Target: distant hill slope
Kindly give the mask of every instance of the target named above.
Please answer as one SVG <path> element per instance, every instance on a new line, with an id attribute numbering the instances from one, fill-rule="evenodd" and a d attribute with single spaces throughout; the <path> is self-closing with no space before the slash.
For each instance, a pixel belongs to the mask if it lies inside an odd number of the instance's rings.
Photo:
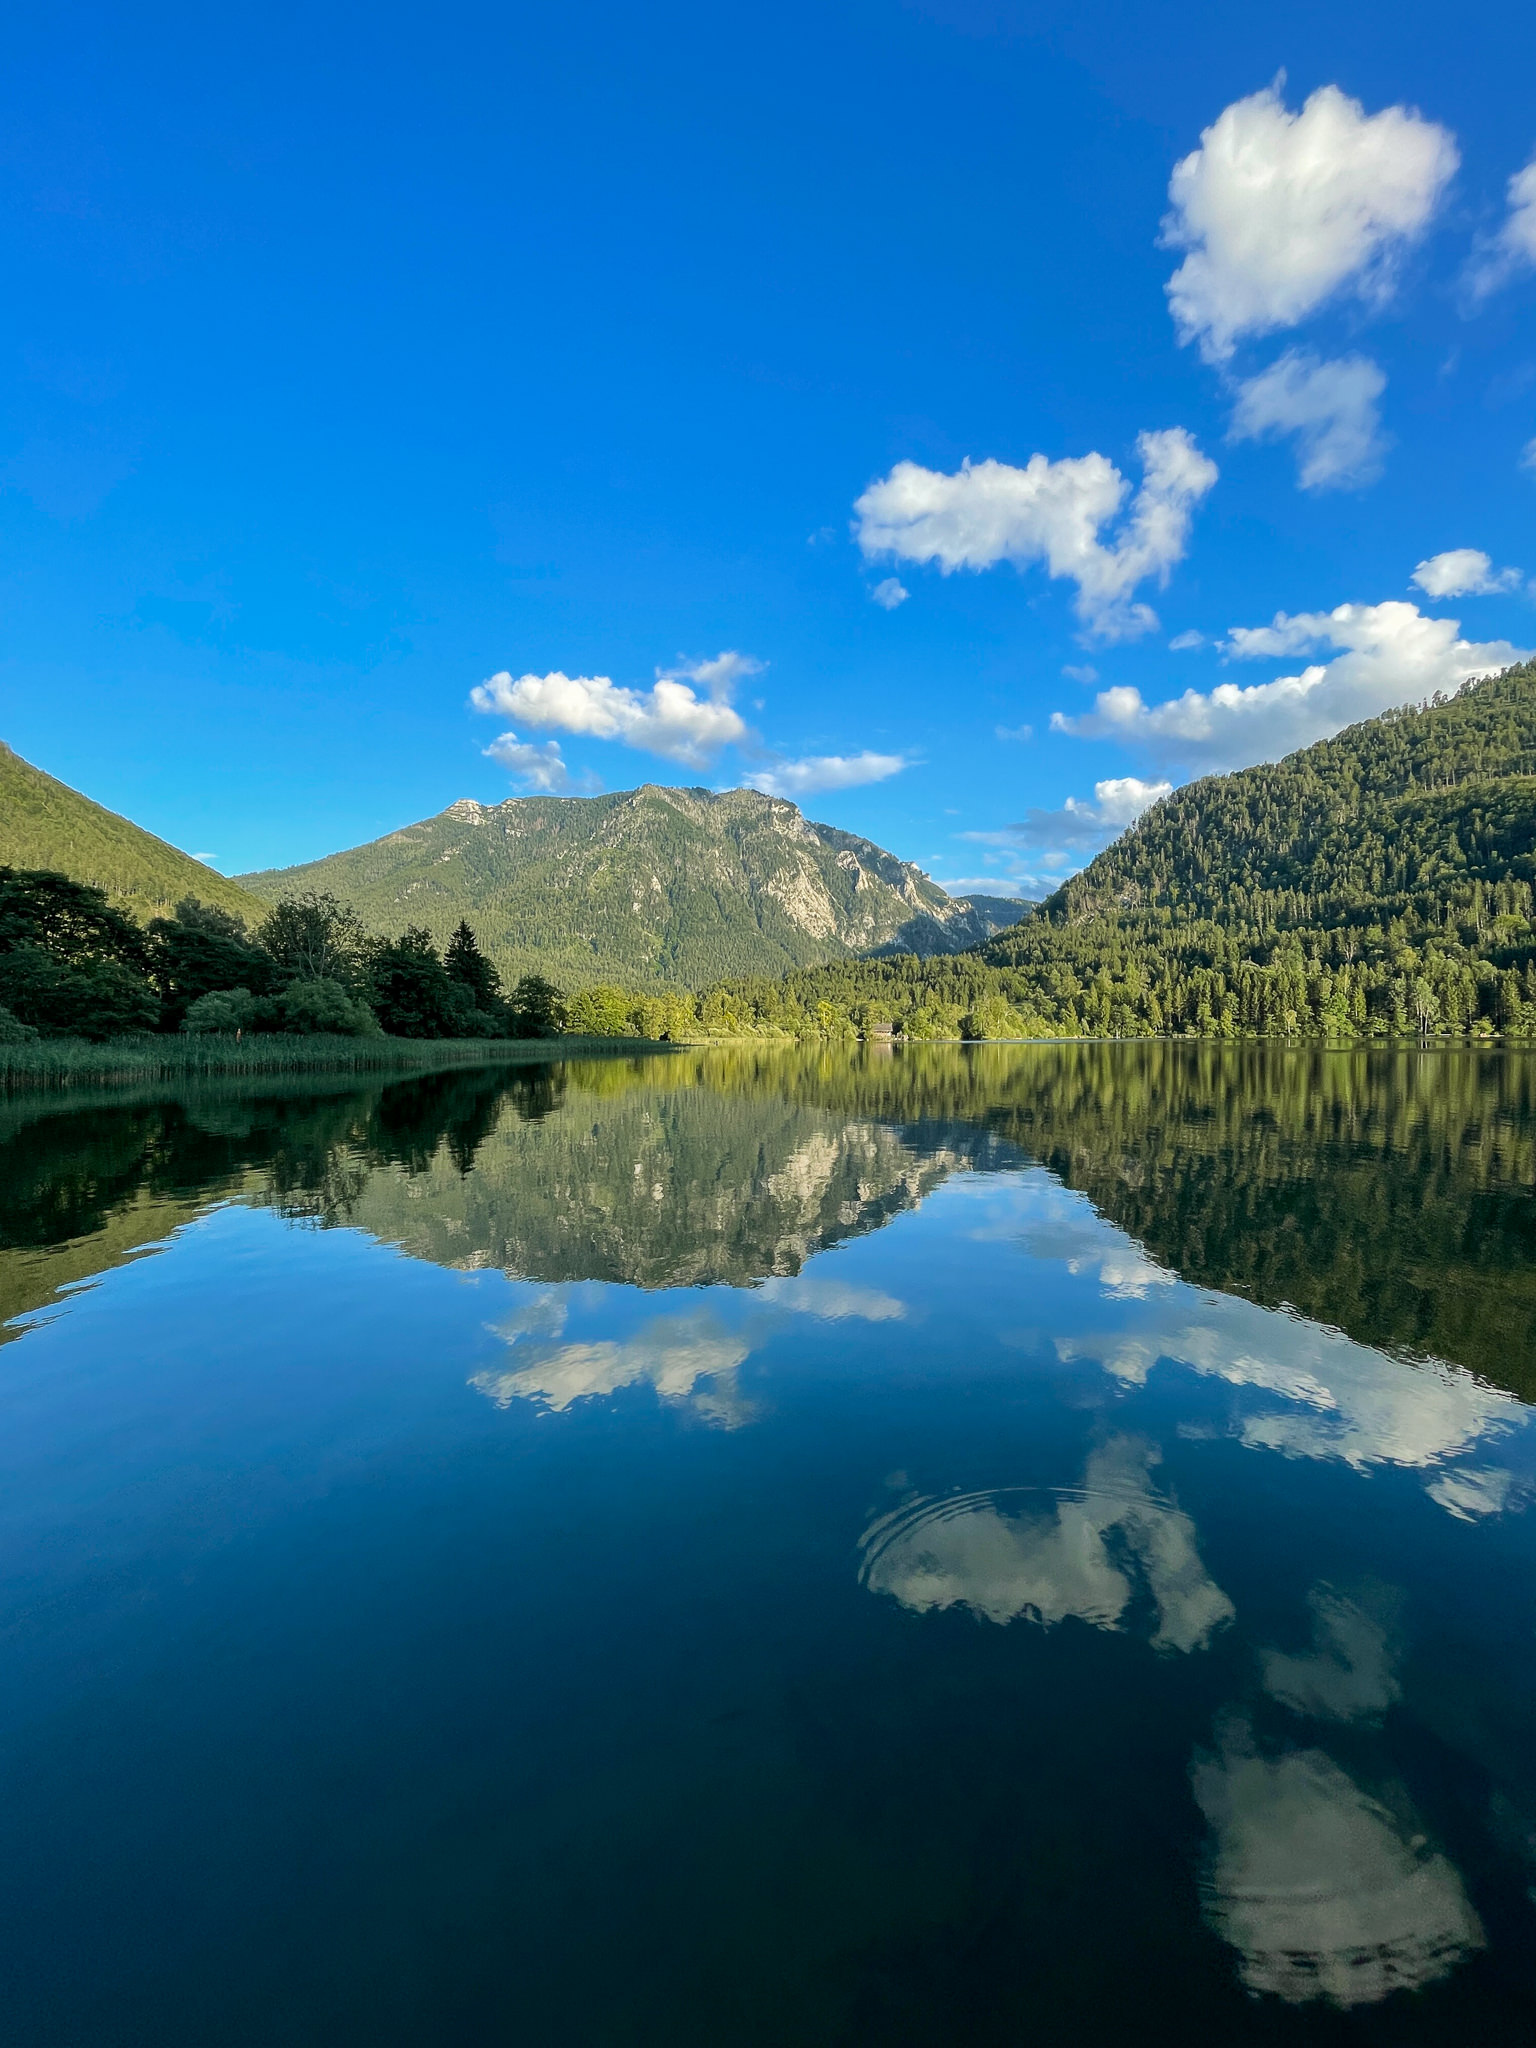
<path id="1" fill-rule="evenodd" d="M 1047 922 L 1074 924 L 1103 915 L 1132 920 L 1139 913 L 1270 930 L 1379 922 L 1410 913 L 1415 900 L 1536 872 L 1536 663 L 1528 663 L 1427 708 L 1392 711 L 1274 763 L 1189 783 L 1164 799 L 1041 907 Z M 1005 940 L 986 949 L 989 958 L 1009 957 Z"/>
<path id="2" fill-rule="evenodd" d="M 0 741 L 0 865 L 58 871 L 101 888 L 124 909 L 141 921 L 170 911 L 176 902 L 189 894 L 254 922 L 265 916 L 266 905 L 209 867 L 32 766 Z"/>
<path id="3" fill-rule="evenodd" d="M 980 907 L 950 897 L 920 870 L 857 836 L 809 822 L 793 804 L 748 790 L 712 791 L 651 786 L 596 798 L 524 797 L 489 806 L 468 800 L 376 841 L 302 866 L 241 876 L 242 885 L 266 899 L 310 888 L 333 891 L 379 932 L 417 923 L 442 940 L 464 916 L 504 975 L 536 970 L 573 987 L 602 982 L 699 987 L 723 976 L 764 973 L 885 949 L 924 953 L 954 952 L 984 940 L 1028 907 L 993 898 Z"/>

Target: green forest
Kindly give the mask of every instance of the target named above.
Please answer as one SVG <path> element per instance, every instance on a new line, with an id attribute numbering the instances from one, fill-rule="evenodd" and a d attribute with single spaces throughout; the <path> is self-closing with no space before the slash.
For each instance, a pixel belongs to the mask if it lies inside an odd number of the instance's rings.
<path id="1" fill-rule="evenodd" d="M 710 1032 L 900 1035 L 910 1039 L 1186 1035 L 1224 1039 L 1293 1036 L 1339 1039 L 1536 1036 L 1536 664 L 1526 664 L 1418 709 L 1393 711 L 1274 764 L 1194 782 L 1173 793 L 1020 924 L 966 954 L 927 960 L 905 957 L 839 962 L 783 977 L 721 981 L 698 998 L 700 1026 Z"/>

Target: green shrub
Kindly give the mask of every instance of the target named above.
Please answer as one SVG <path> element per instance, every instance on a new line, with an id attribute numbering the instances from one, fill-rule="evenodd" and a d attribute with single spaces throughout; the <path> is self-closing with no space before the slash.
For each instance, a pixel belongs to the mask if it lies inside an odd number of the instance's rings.
<path id="1" fill-rule="evenodd" d="M 229 1033 L 251 1029 L 256 1018 L 257 1002 L 251 991 L 243 987 L 208 992 L 189 1004 L 180 1027 L 182 1031 L 192 1033 L 224 1032 Z"/>
<path id="2" fill-rule="evenodd" d="M 354 998 L 332 977 L 318 976 L 293 982 L 277 999 L 276 1005 L 286 1030 L 294 1033 L 357 1036 L 382 1035 L 379 1023 L 367 1006 Z"/>
<path id="3" fill-rule="evenodd" d="M 599 986 L 579 991 L 567 999 L 567 1029 L 580 1035 L 621 1037 L 631 1035 L 633 1031 L 630 1015 L 633 1000 L 627 992 L 617 987 Z"/>

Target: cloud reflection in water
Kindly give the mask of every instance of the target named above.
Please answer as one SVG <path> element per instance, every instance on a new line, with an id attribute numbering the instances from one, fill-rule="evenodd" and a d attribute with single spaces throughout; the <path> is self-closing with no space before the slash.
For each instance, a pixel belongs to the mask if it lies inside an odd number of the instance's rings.
<path id="1" fill-rule="evenodd" d="M 1134 1437 L 1118 1437 L 1091 1455 L 1081 1490 L 1062 1490 L 1048 1513 L 1030 1514 L 1022 1490 L 1005 1489 L 913 1503 L 876 1522 L 861 1539 L 863 1583 L 919 1613 L 960 1605 L 999 1625 L 1024 1616 L 1048 1628 L 1072 1616 L 1109 1631 L 1123 1628 L 1136 1591 L 1133 1574 L 1143 1582 L 1156 1610 L 1154 1648 L 1189 1652 L 1201 1648 L 1234 1611 L 1231 1602 L 1203 1568 L 1190 1519 L 1153 1492 L 1149 1472 L 1159 1453 Z"/>
<path id="2" fill-rule="evenodd" d="M 476 1373 L 468 1383 L 503 1408 L 524 1400 L 558 1413 L 583 1400 L 611 1396 L 624 1388 L 647 1382 L 662 1400 L 690 1405 L 703 1420 L 730 1429 L 752 1420 L 756 1411 L 738 1390 L 735 1374 L 773 1325 L 786 1316 L 804 1314 L 826 1321 L 892 1322 L 906 1317 L 906 1304 L 889 1294 L 833 1279 L 803 1276 L 772 1278 L 746 1296 L 747 1320 L 733 1326 L 712 1308 L 701 1306 L 653 1318 L 632 1336 L 556 1343 L 566 1327 L 570 1307 L 566 1290 L 552 1287 L 529 1296 L 496 1327 L 496 1333 L 514 1348 L 536 1339 L 517 1354 L 523 1361 L 508 1371 Z"/>
<path id="3" fill-rule="evenodd" d="M 1213 1831 L 1203 1903 L 1209 1925 L 1238 1952 L 1240 1977 L 1248 1988 L 1297 2004 L 1319 1999 L 1344 2009 L 1378 2002 L 1396 1990 L 1423 1987 L 1446 1976 L 1485 1939 L 1455 1866 L 1429 1847 L 1401 1787 L 1391 1788 L 1392 1807 L 1372 1796 L 1322 1751 L 1308 1748 L 1268 1759 L 1256 1752 L 1249 1724 L 1236 1717 L 1223 1728 L 1219 1755 L 1198 1758 L 1192 1772 L 1193 1792 Z"/>

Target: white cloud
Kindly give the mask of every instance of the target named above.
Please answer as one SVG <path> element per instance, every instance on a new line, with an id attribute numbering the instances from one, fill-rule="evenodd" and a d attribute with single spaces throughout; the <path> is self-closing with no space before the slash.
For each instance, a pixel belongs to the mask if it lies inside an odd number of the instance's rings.
<path id="1" fill-rule="evenodd" d="M 1329 647 L 1340 650 L 1332 659 L 1270 682 L 1246 686 L 1226 682 L 1207 692 L 1190 691 L 1161 705 L 1147 706 L 1136 689 L 1123 686 L 1099 693 L 1093 713 L 1077 718 L 1053 714 L 1052 729 L 1085 737 L 1113 737 L 1199 770 L 1223 770 L 1275 759 L 1394 706 L 1424 701 L 1436 692 L 1452 693 L 1469 678 L 1495 672 L 1527 658 L 1527 652 L 1505 641 L 1473 643 L 1459 637 L 1459 621 L 1426 617 L 1410 602 L 1390 601 L 1376 605 L 1344 604 L 1329 613 L 1277 617 L 1270 627 L 1234 629 L 1223 646 L 1228 656 L 1245 659 L 1276 658 Z"/>
<path id="2" fill-rule="evenodd" d="M 1072 1616 L 1109 1632 L 1126 1628 L 1135 1590 L 1128 1566 L 1145 1585 L 1156 1616 L 1153 1647 L 1187 1653 L 1203 1648 L 1235 1611 L 1229 1598 L 1209 1576 L 1200 1558 L 1190 1518 L 1153 1492 L 1149 1471 L 1160 1455 L 1152 1446 L 1131 1437 L 1118 1437 L 1090 1455 L 1082 1487 L 1065 1492 L 1048 1515 L 1021 1512 L 1006 1490 L 915 1502 L 876 1522 L 863 1536 L 862 1583 L 919 1614 L 960 1606 L 1001 1626 L 1024 1616 L 1047 1629 Z"/>
<path id="3" fill-rule="evenodd" d="M 1068 852 L 1085 856 L 1100 850 L 1152 805 L 1172 790 L 1168 780 L 1149 781 L 1129 776 L 1097 781 L 1092 801 L 1069 797 L 1058 810 L 1032 809 L 1019 822 L 996 832 L 967 832 L 960 836 L 982 844 L 1013 845 L 1039 853 Z"/>
<path id="4" fill-rule="evenodd" d="M 906 601 L 910 594 L 897 578 L 889 577 L 876 584 L 870 594 L 874 602 L 882 608 L 891 611 L 897 608 Z"/>
<path id="5" fill-rule="evenodd" d="M 1086 664 L 1079 665 L 1069 664 L 1063 667 L 1063 674 L 1069 678 L 1087 686 L 1099 680 L 1099 672 L 1092 665 Z"/>
<path id="6" fill-rule="evenodd" d="M 826 756 L 780 761 L 769 767 L 753 771 L 743 777 L 745 784 L 767 794 L 791 799 L 824 791 L 860 786 L 890 778 L 910 765 L 903 756 L 866 751 L 850 756 Z"/>
<path id="7" fill-rule="evenodd" d="M 1444 599 L 1467 595 L 1489 595 L 1518 589 L 1522 580 L 1520 570 L 1509 568 L 1494 572 L 1490 556 L 1478 550 L 1464 548 L 1447 551 L 1418 563 L 1411 578 L 1431 599 Z"/>
<path id="8" fill-rule="evenodd" d="M 944 880 L 940 885 L 952 898 L 964 898 L 977 895 L 1023 900 L 1035 900 L 1043 889 L 1054 888 L 1056 882 L 1050 881 L 1040 884 L 1036 878 L 1027 874 L 1000 876 L 994 875 Z"/>
<path id="9" fill-rule="evenodd" d="M 693 768 L 708 767 L 724 747 L 749 737 L 749 729 L 729 701 L 730 690 L 742 675 L 755 672 L 760 665 L 730 650 L 710 660 L 659 678 L 648 692 L 618 686 L 609 677 L 571 677 L 558 670 L 545 675 L 498 673 L 471 691 L 471 701 L 477 710 L 512 717 L 525 726 L 620 742 Z"/>
<path id="10" fill-rule="evenodd" d="M 1534 437 L 1523 447 L 1520 458 L 1520 466 L 1536 476 L 1536 437 Z"/>
<path id="11" fill-rule="evenodd" d="M 1371 115 L 1334 85 L 1314 91 L 1298 114 L 1287 110 L 1276 84 L 1228 106 L 1171 174 L 1163 244 L 1189 252 L 1166 288 L 1182 341 L 1196 340 L 1208 361 L 1227 361 L 1238 338 L 1291 328 L 1345 289 L 1378 303 L 1390 293 L 1396 258 L 1427 226 L 1459 160 L 1451 133 L 1402 106 Z"/>
<path id="12" fill-rule="evenodd" d="M 768 664 L 736 650 L 723 650 L 717 656 L 689 662 L 682 656 L 674 667 L 656 670 L 658 681 L 680 681 L 701 686 L 713 700 L 729 702 L 738 683 L 747 678 L 763 673 Z"/>
<path id="13" fill-rule="evenodd" d="M 1194 1794 L 1214 1833 L 1203 1907 L 1213 1929 L 1237 1951 L 1239 1976 L 1250 1991 L 1273 1994 L 1289 2005 L 1320 2001 L 1348 2010 L 1441 1980 L 1486 1939 L 1455 1866 L 1428 1846 L 1404 1787 L 1393 1785 L 1384 1802 L 1369 1795 L 1323 1751 L 1308 1748 L 1270 1759 L 1256 1752 L 1250 1725 L 1235 1718 L 1223 1730 L 1222 1755 L 1198 1760 L 1191 1774 Z"/>
<path id="14" fill-rule="evenodd" d="M 1239 385 L 1229 433 L 1232 440 L 1271 440 L 1294 434 L 1298 443 L 1298 482 L 1311 490 L 1364 485 L 1379 475 L 1385 443 L 1380 430 L 1379 400 L 1387 381 L 1375 362 L 1358 355 L 1326 362 L 1307 352 L 1289 350 L 1267 369 Z"/>
<path id="15" fill-rule="evenodd" d="M 946 575 L 958 569 L 984 570 L 1007 560 L 1018 567 L 1043 560 L 1051 577 L 1071 579 L 1078 585 L 1077 611 L 1089 629 L 1106 639 L 1133 637 L 1156 624 L 1153 612 L 1130 596 L 1138 584 L 1154 576 L 1163 582 L 1185 551 L 1194 508 L 1217 480 L 1217 469 L 1181 427 L 1140 435 L 1143 482 L 1127 507 L 1129 483 L 1109 459 L 1097 453 L 1053 462 L 1037 453 L 1021 468 L 989 459 L 946 475 L 903 460 L 855 502 L 858 543 L 867 557 L 889 555 L 911 562 L 936 563 Z M 1118 529 L 1106 543 L 1103 531 L 1119 518 Z"/>
<path id="16" fill-rule="evenodd" d="M 1536 155 L 1509 180 L 1507 188 L 1508 214 L 1497 233 L 1482 244 L 1468 269 L 1467 284 L 1475 303 L 1503 285 L 1520 270 L 1536 266 Z"/>
<path id="17" fill-rule="evenodd" d="M 997 738 L 1007 742 L 1027 742 L 1033 738 L 1033 726 L 1026 723 L 1016 727 L 996 726 L 994 730 Z"/>
<path id="18" fill-rule="evenodd" d="M 573 786 L 568 764 L 564 761 L 559 743 L 553 739 L 542 744 L 522 741 L 514 731 L 507 731 L 496 738 L 483 752 L 508 770 L 526 793 L 564 793 Z"/>
<path id="19" fill-rule="evenodd" d="M 1188 629 L 1174 637 L 1169 643 L 1169 651 L 1180 652 L 1198 649 L 1205 645 L 1205 636 L 1196 629 Z"/>

